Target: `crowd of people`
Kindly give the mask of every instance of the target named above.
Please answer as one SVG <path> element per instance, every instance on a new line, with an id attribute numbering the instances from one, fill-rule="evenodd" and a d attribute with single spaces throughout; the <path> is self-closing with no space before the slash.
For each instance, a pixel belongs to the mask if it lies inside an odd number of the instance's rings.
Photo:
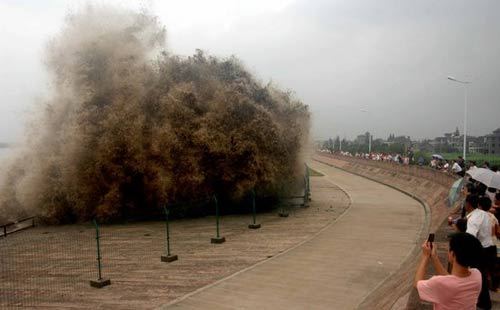
<path id="1" fill-rule="evenodd" d="M 422 166 L 426 165 L 426 160 L 421 156 L 416 159 L 411 151 L 406 154 L 374 152 L 368 153 L 353 153 L 341 151 L 339 154 L 345 156 L 360 158 L 369 160 L 396 163 L 404 165 L 415 164 Z M 453 160 L 447 160 L 438 155 L 434 155 L 429 162 L 429 166 L 434 169 L 451 174 L 456 174 L 463 177 L 466 171 L 472 168 L 478 167 L 476 161 L 471 160 L 466 162 L 461 155 L 458 158 Z M 489 169 L 500 174 L 498 166 L 491 166 L 486 160 L 480 167 Z"/>
<path id="2" fill-rule="evenodd" d="M 492 305 L 490 297 L 490 291 L 498 291 L 499 282 L 497 263 L 497 246 L 500 236 L 500 191 L 495 188 L 489 188 L 482 183 L 472 179 L 469 175 L 465 175 L 465 184 L 463 188 L 464 202 L 460 216 L 454 219 L 450 217 L 449 222 L 456 232 L 450 236 L 448 258 L 450 267 L 447 271 L 440 262 L 436 252 L 436 248 L 429 240 L 422 245 L 422 257 L 415 278 L 415 285 L 421 299 L 434 303 L 436 309 L 487 309 L 491 309 Z M 425 270 L 431 262 L 437 275 L 425 280 Z M 453 164 L 464 165 L 461 171 L 465 171 L 465 165 L 455 160 Z M 468 169 L 475 166 L 475 162 L 470 162 Z"/>
<path id="3" fill-rule="evenodd" d="M 492 309 L 490 291 L 498 291 L 500 283 L 499 270 L 497 266 L 497 243 L 500 248 L 500 189 L 488 187 L 484 184 L 474 179 L 467 173 L 470 169 L 479 168 L 486 168 L 495 173 L 500 174 L 498 167 L 485 162 L 478 166 L 476 162 L 471 160 L 466 162 L 461 156 L 454 160 L 447 160 L 438 155 L 434 155 L 428 165 L 433 169 L 463 177 L 463 188 L 462 192 L 464 200 L 460 215 L 456 218 L 449 217 L 449 224 L 456 231 L 449 236 L 448 261 L 448 268 L 445 268 L 438 258 L 436 247 L 430 239 L 422 244 L 422 256 L 416 272 L 414 284 L 421 299 L 433 303 L 435 309 Z M 427 164 L 423 158 L 419 157 L 416 161 L 411 153 L 405 155 L 373 152 L 369 153 L 360 153 L 340 152 L 340 155 L 377 161 L 398 163 L 403 165 L 416 164 L 423 166 Z M 433 264 L 435 275 L 429 279 L 424 279 L 428 264 Z"/>
<path id="4" fill-rule="evenodd" d="M 495 173 L 500 174 L 498 167 L 485 162 L 478 167 L 477 163 L 471 160 L 466 162 L 461 156 L 454 160 L 446 160 L 442 156 L 434 155 L 428 164 L 433 169 L 463 177 L 463 204 L 460 215 L 456 218 L 449 217 L 449 224 L 456 231 L 449 236 L 448 261 L 448 268 L 445 268 L 438 258 L 436 247 L 430 239 L 422 244 L 422 256 L 416 272 L 414 284 L 421 299 L 433 303 L 435 309 L 492 309 L 490 291 L 498 291 L 500 284 L 499 269 L 497 265 L 497 243 L 500 248 L 500 189 L 492 188 L 474 179 L 467 173 L 470 169 L 479 168 L 486 168 Z M 340 152 L 340 155 L 384 162 L 392 162 L 404 165 L 413 164 L 423 166 L 428 163 L 421 157 L 416 160 L 411 153 L 405 155 L 373 152 L 369 153 L 360 153 Z M 424 279 L 428 264 L 433 264 L 435 275 L 429 279 Z"/>
<path id="5" fill-rule="evenodd" d="M 476 161 L 471 160 L 466 162 L 461 155 L 457 157 L 459 158 L 452 160 L 447 160 L 441 157 L 433 156 L 431 160 L 429 165 L 431 168 L 450 173 L 459 175 L 463 177 L 466 171 L 472 168 L 477 168 L 478 166 Z M 488 161 L 484 161 L 479 167 L 489 169 L 497 173 L 500 173 L 498 166 L 491 166 Z"/>
<path id="6" fill-rule="evenodd" d="M 411 156 L 407 155 L 404 155 L 396 153 L 381 153 L 377 152 L 365 153 L 355 153 L 354 155 L 349 152 L 340 152 L 341 155 L 353 157 L 366 159 L 370 160 L 388 162 L 392 162 L 406 165 L 410 164 Z"/>

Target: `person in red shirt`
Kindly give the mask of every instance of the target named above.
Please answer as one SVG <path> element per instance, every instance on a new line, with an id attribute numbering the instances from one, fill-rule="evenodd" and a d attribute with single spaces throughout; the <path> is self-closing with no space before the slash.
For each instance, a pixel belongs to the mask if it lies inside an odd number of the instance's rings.
<path id="1" fill-rule="evenodd" d="M 417 289 L 420 299 L 433 303 L 435 310 L 446 309 L 454 310 L 458 309 L 467 310 L 475 310 L 478 298 L 481 288 L 481 274 L 479 270 L 471 267 L 476 266 L 479 262 L 476 256 L 482 249 L 481 243 L 473 236 L 467 233 L 456 233 L 451 238 L 449 244 L 448 259 L 452 266 L 451 274 L 448 273 L 439 260 L 436 251 L 436 246 L 429 242 L 425 242 L 422 246 L 422 256 L 415 277 L 414 285 Z M 434 276 L 427 280 L 424 279 L 428 263 L 432 262 L 435 270 L 438 275 Z"/>

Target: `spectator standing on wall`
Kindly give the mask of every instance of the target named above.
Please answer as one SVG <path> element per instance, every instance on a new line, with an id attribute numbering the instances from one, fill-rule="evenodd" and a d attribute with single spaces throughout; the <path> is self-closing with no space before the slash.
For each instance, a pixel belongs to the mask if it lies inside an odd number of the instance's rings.
<path id="1" fill-rule="evenodd" d="M 456 174 L 460 174 L 462 172 L 462 168 L 457 161 L 454 161 L 453 165 L 452 166 L 451 171 Z"/>
<path id="2" fill-rule="evenodd" d="M 465 162 L 462 156 L 458 156 L 457 162 L 463 170 L 465 167 Z"/>
<path id="3" fill-rule="evenodd" d="M 492 239 L 495 239 L 497 235 L 500 235 L 498 232 L 499 230 L 499 223 L 494 213 L 495 213 L 495 209 L 492 208 L 492 202 L 490 198 L 486 196 L 484 196 L 479 198 L 478 203 L 479 206 L 483 211 L 487 212 L 487 213 L 490 218 L 490 222 L 492 233 Z M 495 250 L 495 258 L 496 256 L 496 248 Z"/>
<path id="4" fill-rule="evenodd" d="M 499 223 L 496 217 L 492 212 L 494 212 L 492 208 L 492 202 L 488 196 L 484 196 L 480 197 L 478 203 L 480 208 L 484 211 L 486 211 L 490 218 L 491 232 L 493 240 L 500 236 L 499 227 Z M 492 245 L 494 249 L 490 249 L 487 254 L 488 255 L 487 260 L 486 270 L 488 275 L 488 282 L 490 290 L 496 290 L 497 286 L 497 281 L 493 281 L 495 273 L 495 268 L 497 252 L 497 248 L 496 245 Z"/>
<path id="5" fill-rule="evenodd" d="M 477 195 L 468 195 L 466 198 L 466 202 L 465 206 L 467 213 L 467 228 L 466 232 L 472 235 L 478 239 L 482 246 L 483 249 L 473 254 L 479 259 L 479 270 L 481 271 L 482 279 L 482 285 L 477 306 L 486 310 L 491 309 L 491 301 L 489 293 L 487 276 L 488 270 L 493 250 L 496 258 L 496 249 L 491 234 L 490 216 L 484 211 L 478 208 L 478 201 L 479 199 Z"/>
<path id="6" fill-rule="evenodd" d="M 422 300 L 430 302 L 434 304 L 434 309 L 455 310 L 475 310 L 481 287 L 481 274 L 476 268 L 470 268 L 477 264 L 477 259 L 473 254 L 481 250 L 481 244 L 476 238 L 466 233 L 455 233 L 450 239 L 449 243 L 448 260 L 451 264 L 451 274 L 448 273 L 439 260 L 436 249 L 436 245 L 426 242 L 422 245 L 422 254 L 420 262 L 415 275 L 414 285 L 417 289 L 419 295 Z M 429 279 L 424 281 L 425 274 L 429 261 L 431 261 L 437 274 Z"/>
<path id="7" fill-rule="evenodd" d="M 425 162 L 424 158 L 421 156 L 418 158 L 418 165 L 423 166 Z"/>
<path id="8" fill-rule="evenodd" d="M 444 170 L 448 171 L 450 167 L 449 162 L 447 161 L 445 161 L 445 164 L 443 166 L 443 170 Z"/>
<path id="9" fill-rule="evenodd" d="M 495 215 L 499 221 L 500 223 L 500 193 L 496 193 L 495 197 L 494 204 L 492 207 L 494 211 L 493 211 Z"/>
<path id="10" fill-rule="evenodd" d="M 477 168 L 477 166 L 476 161 L 469 161 L 469 169 L 473 169 Z"/>
<path id="11" fill-rule="evenodd" d="M 461 168 L 462 170 L 458 173 L 457 174 L 463 177 L 465 176 L 465 167 L 466 169 L 465 161 L 462 156 L 458 156 L 458 158 L 457 162 Z"/>

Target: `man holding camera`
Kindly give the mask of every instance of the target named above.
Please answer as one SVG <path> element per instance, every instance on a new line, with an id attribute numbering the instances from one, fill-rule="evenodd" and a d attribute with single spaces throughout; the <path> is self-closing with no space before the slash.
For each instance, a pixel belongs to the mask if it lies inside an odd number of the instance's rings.
<path id="1" fill-rule="evenodd" d="M 436 310 L 442 309 L 457 310 L 455 309 L 471 310 L 475 310 L 478 298 L 481 288 L 482 279 L 479 270 L 471 267 L 477 265 L 478 261 L 477 253 L 481 251 L 481 244 L 475 237 L 467 233 L 456 233 L 450 238 L 448 255 L 448 259 L 452 266 L 451 274 L 448 273 L 439 260 L 437 254 L 435 245 L 431 242 L 427 241 L 422 245 L 422 256 L 415 277 L 414 284 L 421 299 L 433 303 Z M 433 265 L 438 275 L 434 276 L 427 280 L 424 279 L 429 260 Z"/>

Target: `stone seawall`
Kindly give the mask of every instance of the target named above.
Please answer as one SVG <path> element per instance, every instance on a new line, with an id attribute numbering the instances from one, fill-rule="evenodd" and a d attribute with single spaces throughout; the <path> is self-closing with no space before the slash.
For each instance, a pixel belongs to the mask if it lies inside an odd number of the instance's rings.
<path id="1" fill-rule="evenodd" d="M 415 300 L 412 287 L 413 279 L 420 252 L 420 245 L 425 239 L 429 232 L 437 232 L 449 215 L 455 208 L 449 206 L 447 199 L 449 190 L 456 178 L 442 172 L 416 166 L 406 166 L 385 162 L 380 162 L 350 157 L 320 154 L 316 154 L 312 159 L 379 182 L 401 191 L 419 201 L 426 210 L 426 220 L 414 249 L 403 264 L 383 283 L 365 298 L 361 308 L 366 309 L 401 309 L 410 308 L 415 309 Z"/>

